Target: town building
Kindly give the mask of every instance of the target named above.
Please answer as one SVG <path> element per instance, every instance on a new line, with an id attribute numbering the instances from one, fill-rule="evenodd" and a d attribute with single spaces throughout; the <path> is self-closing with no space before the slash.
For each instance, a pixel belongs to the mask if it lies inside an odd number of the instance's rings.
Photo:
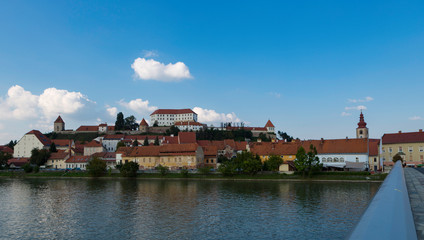
<path id="1" fill-rule="evenodd" d="M 14 147 L 14 152 L 13 157 L 16 158 L 27 158 L 31 157 L 31 151 L 35 148 L 40 150 L 43 149 L 48 149 L 51 143 L 51 140 L 41 133 L 40 131 L 36 130 L 32 130 L 24 135 L 17 143 Z"/>
<path id="2" fill-rule="evenodd" d="M 117 145 L 120 141 L 124 140 L 125 136 L 124 134 L 111 134 L 109 135 L 105 135 L 102 139 L 102 144 L 104 148 L 107 152 L 115 152 L 116 150 Z"/>
<path id="3" fill-rule="evenodd" d="M 224 129 L 228 131 L 234 130 L 238 130 L 242 129 L 247 131 L 251 131 L 253 137 L 258 137 L 262 134 L 265 136 L 270 138 L 274 141 L 276 140 L 275 127 L 271 121 L 269 120 L 268 120 L 264 127 L 257 127 L 237 126 L 225 126 L 225 128 Z"/>
<path id="4" fill-rule="evenodd" d="M 174 125 L 181 131 L 199 131 L 207 128 L 206 125 L 198 122 L 190 121 L 178 121 L 177 123 L 176 121 Z"/>
<path id="5" fill-rule="evenodd" d="M 101 152 L 105 152 L 105 150 L 102 144 L 101 143 L 94 140 L 93 140 L 88 143 L 84 145 L 84 156 L 90 156 L 95 153 Z"/>
<path id="6" fill-rule="evenodd" d="M 71 157 L 65 161 L 66 165 L 66 169 L 75 169 L 86 170 L 86 167 L 91 158 L 91 156 L 73 156 Z"/>
<path id="7" fill-rule="evenodd" d="M 66 150 L 58 150 L 57 152 L 53 152 L 50 156 L 46 163 L 46 167 L 48 168 L 61 169 L 66 169 L 66 160 L 70 158 L 70 153 L 65 151 Z"/>
<path id="8" fill-rule="evenodd" d="M 384 163 L 388 163 L 392 162 L 393 158 L 396 154 L 399 154 L 407 165 L 411 166 L 415 166 L 424 163 L 424 133 L 421 128 L 418 132 L 404 132 L 400 131 L 397 133 L 387 133 L 383 135 L 382 140 L 382 149 L 381 156 Z"/>
<path id="9" fill-rule="evenodd" d="M 53 128 L 55 132 L 58 132 L 65 131 L 65 123 L 61 117 L 60 114 L 57 119 L 54 122 L 54 128 Z"/>
<path id="10" fill-rule="evenodd" d="M 381 170 L 380 160 L 379 151 L 380 140 L 378 139 L 369 139 L 369 170 L 372 171 L 376 172 Z"/>
<path id="11" fill-rule="evenodd" d="M 193 122 L 197 122 L 197 114 L 193 111 L 190 109 L 159 109 L 155 111 L 150 115 L 150 122 L 151 124 L 155 124 L 155 123 L 159 126 L 171 126 L 175 124 L 175 122 L 185 122 L 189 121 Z"/>

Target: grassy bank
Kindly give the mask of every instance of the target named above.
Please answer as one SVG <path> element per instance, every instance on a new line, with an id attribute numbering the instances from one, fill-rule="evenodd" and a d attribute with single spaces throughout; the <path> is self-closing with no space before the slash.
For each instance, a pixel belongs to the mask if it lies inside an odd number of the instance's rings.
<path id="1" fill-rule="evenodd" d="M 309 178 L 302 178 L 302 176 L 297 174 L 290 175 L 284 174 L 259 174 L 252 176 L 243 174 L 232 176 L 223 176 L 220 174 L 210 174 L 206 175 L 198 174 L 190 174 L 186 177 L 179 173 L 169 173 L 163 176 L 158 173 L 141 173 L 137 175 L 137 179 L 206 179 L 211 179 L 245 180 L 285 180 L 283 179 L 292 180 L 340 180 L 353 181 L 360 180 L 383 181 L 388 174 L 377 174 L 373 175 L 365 174 L 360 174 L 352 172 L 322 172 L 315 174 Z M 17 178 L 34 177 L 52 177 L 56 178 L 65 177 L 90 178 L 90 175 L 86 172 L 81 171 L 75 172 L 63 172 L 61 171 L 49 172 L 29 173 L 13 171 L 8 172 L 0 172 L 0 177 L 13 177 Z M 102 178 L 119 178 L 122 176 L 118 173 L 113 173 L 109 174 L 105 174 Z"/>

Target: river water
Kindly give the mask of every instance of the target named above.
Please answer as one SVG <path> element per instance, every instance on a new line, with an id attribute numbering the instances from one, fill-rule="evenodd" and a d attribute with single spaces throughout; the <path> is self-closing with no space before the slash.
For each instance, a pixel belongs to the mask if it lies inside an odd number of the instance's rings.
<path id="1" fill-rule="evenodd" d="M 16 179 L 0 178 L 0 239 L 344 239 L 354 226 L 378 189 L 381 183 L 293 182 L 255 181 L 203 181 L 175 180 L 55 179 Z"/>

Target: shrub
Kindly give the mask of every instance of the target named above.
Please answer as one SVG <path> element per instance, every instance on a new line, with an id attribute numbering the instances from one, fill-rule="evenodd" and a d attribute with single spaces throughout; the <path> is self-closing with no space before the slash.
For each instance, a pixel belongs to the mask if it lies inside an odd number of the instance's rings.
<path id="1" fill-rule="evenodd" d="M 38 173 L 40 168 L 39 166 L 35 166 L 33 170 L 35 172 L 33 173 Z"/>
<path id="2" fill-rule="evenodd" d="M 135 177 L 137 176 L 137 172 L 139 168 L 139 164 L 134 162 L 128 162 L 124 164 L 119 168 L 120 172 L 123 177 Z"/>
<path id="3" fill-rule="evenodd" d="M 95 157 L 90 161 L 89 161 L 86 167 L 88 171 L 89 175 L 93 176 L 94 177 L 99 177 L 103 175 L 105 173 L 106 169 L 106 162 L 96 157 Z"/>
<path id="4" fill-rule="evenodd" d="M 182 169 L 180 172 L 181 175 L 186 178 L 189 176 L 189 171 L 186 169 Z"/>
<path id="5" fill-rule="evenodd" d="M 169 171 L 169 168 L 165 166 L 163 166 L 159 164 L 156 168 L 159 172 L 160 172 L 161 176 L 165 176 Z"/>
<path id="6" fill-rule="evenodd" d="M 26 164 L 22 166 L 22 167 L 26 173 L 28 173 L 32 172 L 33 168 L 30 164 L 31 163 L 26 163 Z"/>
<path id="7" fill-rule="evenodd" d="M 207 175 L 211 173 L 210 172 L 211 168 L 209 167 L 203 167 L 198 169 L 199 173 L 203 175 Z"/>
<path id="8" fill-rule="evenodd" d="M 237 173 L 237 168 L 233 161 L 227 161 L 225 162 L 224 162 L 219 166 L 218 171 L 224 176 L 232 176 Z"/>

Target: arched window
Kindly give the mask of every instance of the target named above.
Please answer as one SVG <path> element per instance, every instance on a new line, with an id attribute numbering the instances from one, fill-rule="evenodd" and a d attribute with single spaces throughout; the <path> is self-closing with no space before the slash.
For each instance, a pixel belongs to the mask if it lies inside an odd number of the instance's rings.
<path id="1" fill-rule="evenodd" d="M 340 162 L 344 162 L 344 158 L 342 156 L 340 159 Z"/>
<path id="2" fill-rule="evenodd" d="M 330 157 L 328 158 L 327 159 L 328 162 L 332 162 L 332 158 Z"/>
<path id="3" fill-rule="evenodd" d="M 339 160 L 336 156 L 334 159 L 334 162 L 339 162 Z"/>
<path id="4" fill-rule="evenodd" d="M 326 158 L 323 157 L 322 160 L 322 162 L 326 162 Z"/>

